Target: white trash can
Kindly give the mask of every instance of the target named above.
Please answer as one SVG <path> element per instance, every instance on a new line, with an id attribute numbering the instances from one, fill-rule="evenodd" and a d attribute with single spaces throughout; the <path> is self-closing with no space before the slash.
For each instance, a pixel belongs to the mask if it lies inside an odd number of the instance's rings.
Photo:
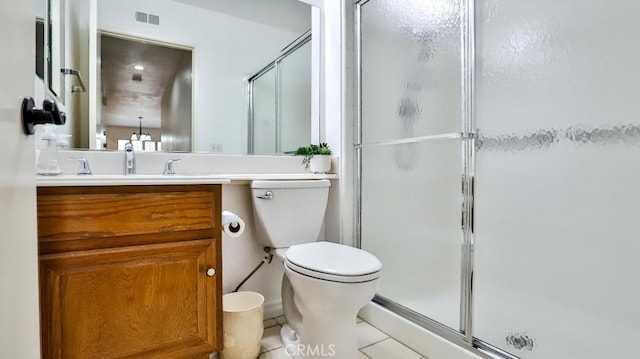
<path id="1" fill-rule="evenodd" d="M 248 291 L 225 294 L 222 298 L 223 304 L 223 330 L 224 334 L 223 345 L 223 349 L 221 353 L 221 359 L 255 359 L 259 356 L 261 338 L 263 334 L 263 309 L 264 297 L 257 293 Z"/>

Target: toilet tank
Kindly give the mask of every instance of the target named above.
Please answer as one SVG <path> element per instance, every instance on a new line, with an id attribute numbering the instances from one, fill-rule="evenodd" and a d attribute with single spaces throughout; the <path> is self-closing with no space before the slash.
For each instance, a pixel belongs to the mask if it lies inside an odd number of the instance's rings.
<path id="1" fill-rule="evenodd" d="M 251 181 L 252 200 L 257 241 L 264 246 L 275 248 L 285 248 L 297 244 L 307 243 L 316 241 L 320 234 L 323 223 L 327 204 L 330 180 L 319 180 L 271 181 Z"/>

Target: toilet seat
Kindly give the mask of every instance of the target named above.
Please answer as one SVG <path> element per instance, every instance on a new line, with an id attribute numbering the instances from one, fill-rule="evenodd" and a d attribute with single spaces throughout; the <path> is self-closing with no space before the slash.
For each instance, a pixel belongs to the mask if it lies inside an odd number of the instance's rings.
<path id="1" fill-rule="evenodd" d="M 380 261 L 373 255 L 360 249 L 335 243 L 323 241 L 303 244 L 290 247 L 285 254 L 285 265 L 292 270 L 304 275 L 319 279 L 344 283 L 354 283 L 371 281 L 379 278 L 382 265 Z"/>
<path id="2" fill-rule="evenodd" d="M 350 276 L 334 275 L 326 273 L 310 270 L 306 268 L 293 264 L 285 260 L 285 266 L 293 271 L 311 278 L 329 281 L 339 283 L 359 283 L 366 282 L 378 279 L 380 276 L 379 272 L 372 273 L 367 275 L 359 276 Z"/>

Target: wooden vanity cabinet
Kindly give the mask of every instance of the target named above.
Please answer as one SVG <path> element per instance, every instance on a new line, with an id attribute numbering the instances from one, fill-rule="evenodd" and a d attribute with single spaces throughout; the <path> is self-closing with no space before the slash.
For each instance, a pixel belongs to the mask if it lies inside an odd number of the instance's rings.
<path id="1" fill-rule="evenodd" d="M 41 336 L 42 357 L 46 359 L 97 358 L 208 358 L 208 353 L 222 350 L 221 191 L 220 185 L 173 185 L 165 186 L 43 187 L 38 188 L 37 204 L 38 218 Z"/>

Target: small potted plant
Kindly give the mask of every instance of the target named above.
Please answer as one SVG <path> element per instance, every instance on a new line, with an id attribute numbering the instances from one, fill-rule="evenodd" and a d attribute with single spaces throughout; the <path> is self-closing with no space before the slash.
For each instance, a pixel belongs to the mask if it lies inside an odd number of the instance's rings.
<path id="1" fill-rule="evenodd" d="M 314 173 L 325 173 L 329 171 L 331 167 L 331 151 L 327 143 L 321 143 L 317 145 L 315 144 L 298 148 L 295 154 L 298 155 L 304 156 L 302 162 L 305 166 L 305 169 L 310 169 Z"/>

